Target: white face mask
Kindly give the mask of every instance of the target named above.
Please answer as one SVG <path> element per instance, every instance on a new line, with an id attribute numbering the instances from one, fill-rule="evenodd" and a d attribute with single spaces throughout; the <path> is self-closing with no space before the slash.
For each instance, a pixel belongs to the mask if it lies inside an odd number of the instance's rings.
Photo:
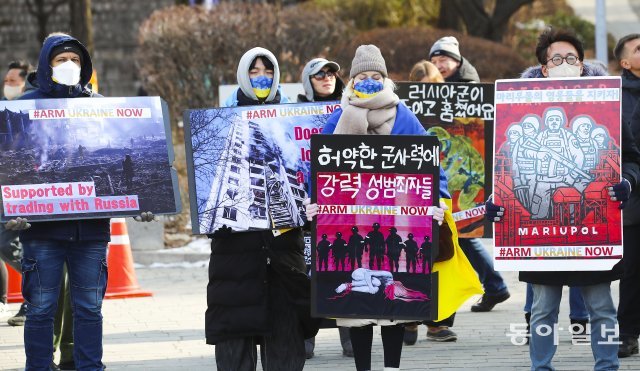
<path id="1" fill-rule="evenodd" d="M 575 65 L 571 65 L 565 62 L 562 65 L 556 66 L 552 68 L 548 68 L 548 76 L 552 78 L 563 77 L 580 77 L 581 71 L 581 67 L 576 63 Z"/>
<path id="2" fill-rule="evenodd" d="M 70 60 L 52 68 L 52 77 L 53 81 L 63 85 L 71 86 L 75 86 L 80 82 L 80 78 L 81 68 L 74 63 L 74 62 Z"/>
<path id="3" fill-rule="evenodd" d="M 24 84 L 17 86 L 10 86 L 5 84 L 3 89 L 3 93 L 6 99 L 11 100 L 13 100 L 22 95 Z"/>

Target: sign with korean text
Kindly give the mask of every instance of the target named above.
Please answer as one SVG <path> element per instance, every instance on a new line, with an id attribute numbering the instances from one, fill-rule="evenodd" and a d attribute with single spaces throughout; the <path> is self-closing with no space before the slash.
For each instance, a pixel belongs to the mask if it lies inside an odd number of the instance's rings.
<path id="1" fill-rule="evenodd" d="M 0 101 L 0 185 L 2 201 L 2 222 L 21 216 L 31 221 L 117 217 L 139 215 L 142 211 L 157 214 L 174 214 L 181 209 L 176 170 L 172 168 L 174 158 L 167 106 L 159 97 L 133 97 L 129 98 L 89 98 Z"/>
<path id="2" fill-rule="evenodd" d="M 383 318 L 406 319 L 427 319 L 437 297 L 436 286 L 432 287 L 432 257 L 433 241 L 438 239 L 437 226 L 433 219 L 434 207 L 439 203 L 439 182 L 440 150 L 437 138 L 433 136 L 332 135 L 313 135 L 312 140 L 312 201 L 318 204 L 319 212 L 312 236 L 312 282 L 313 298 L 312 315 L 322 317 Z"/>
<path id="3" fill-rule="evenodd" d="M 491 227 L 484 217 L 484 203 L 491 191 L 491 161 L 493 150 L 492 144 L 494 112 L 493 100 L 494 84 L 460 83 L 436 83 L 402 82 L 398 84 L 397 94 L 418 118 L 429 134 L 437 135 L 441 144 L 441 165 L 447 175 L 449 192 L 452 196 L 453 208 L 452 212 L 457 225 L 460 237 L 491 237 Z"/>
<path id="4" fill-rule="evenodd" d="M 312 134 L 320 133 L 328 117 L 338 105 L 334 102 L 217 108 L 185 111 L 184 118 L 185 123 L 187 163 L 193 234 L 212 233 L 224 225 L 231 227 L 233 231 L 280 229 L 302 226 L 305 220 L 303 202 L 308 195 L 310 164 L 310 139 Z"/>
<path id="5" fill-rule="evenodd" d="M 621 81 L 619 77 L 591 77 L 572 79 L 496 80 L 496 118 L 494 176 L 494 202 L 506 208 L 503 222 L 495 223 L 495 269 L 500 270 L 547 271 L 582 271 L 611 269 L 622 257 L 622 228 L 619 202 L 610 201 L 607 188 L 620 182 L 620 93 Z"/>

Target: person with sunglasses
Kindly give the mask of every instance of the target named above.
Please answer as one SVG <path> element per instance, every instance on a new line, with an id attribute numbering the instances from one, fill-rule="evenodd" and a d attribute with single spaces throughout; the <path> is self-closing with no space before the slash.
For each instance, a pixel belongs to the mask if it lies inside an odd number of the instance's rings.
<path id="1" fill-rule="evenodd" d="M 340 67 L 336 62 L 330 61 L 323 58 L 316 58 L 309 61 L 305 66 L 302 73 L 301 78 L 304 90 L 304 94 L 298 94 L 297 103 L 308 102 L 331 101 L 339 101 L 342 96 L 342 92 L 344 88 L 344 83 L 338 74 Z"/>
<path id="2" fill-rule="evenodd" d="M 297 103 L 311 102 L 332 101 L 338 101 L 342 98 L 342 94 L 344 87 L 344 83 L 338 74 L 340 67 L 336 62 L 330 61 L 323 58 L 314 58 L 307 63 L 303 69 L 301 76 L 301 80 L 304 88 L 304 94 L 298 94 Z M 344 327 L 339 327 L 340 340 L 344 356 L 353 357 L 353 351 L 348 328 Z M 305 348 L 306 358 L 310 359 L 314 357 L 315 342 L 315 336 L 305 340 Z M 327 324 L 326 327 L 333 327 L 333 324 Z"/>

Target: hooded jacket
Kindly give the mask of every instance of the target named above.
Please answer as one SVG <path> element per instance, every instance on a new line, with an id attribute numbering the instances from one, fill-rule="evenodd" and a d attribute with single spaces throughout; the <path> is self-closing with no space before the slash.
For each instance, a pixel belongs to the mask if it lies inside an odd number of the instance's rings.
<path id="1" fill-rule="evenodd" d="M 342 93 L 345 87 L 345 84 L 336 71 L 335 78 L 336 80 L 334 93 L 326 97 L 317 97 L 311 81 L 312 75 L 310 73 L 318 71 L 328 65 L 339 66 L 334 62 L 328 61 L 321 58 L 317 58 L 309 62 L 305 67 L 301 75 L 301 80 L 304 90 L 304 94 L 299 94 L 297 100 L 298 103 L 305 102 L 328 101 L 341 101 Z M 321 66 L 309 68 L 313 61 L 327 61 Z"/>
<path id="2" fill-rule="evenodd" d="M 266 48 L 256 47 L 246 52 L 241 58 L 237 70 L 237 81 L 239 88 L 226 99 L 223 106 L 226 107 L 234 107 L 240 105 L 258 105 L 268 103 L 272 104 L 283 103 L 290 103 L 291 101 L 283 94 L 279 83 L 280 75 L 278 62 L 274 55 Z M 269 60 L 274 66 L 274 72 L 273 81 L 269 95 L 264 101 L 260 101 L 253 90 L 248 72 L 253 61 L 256 57 L 263 57 Z"/>
<path id="3" fill-rule="evenodd" d="M 454 74 L 445 79 L 446 82 L 472 82 L 479 83 L 480 79 L 476 69 L 468 60 L 463 57 L 461 57 L 460 65 Z"/>
<path id="4" fill-rule="evenodd" d="M 635 107 L 640 99 L 640 78 L 624 68 L 621 76 L 622 80 L 622 114 L 623 122 L 628 123 L 632 116 Z"/>
<path id="5" fill-rule="evenodd" d="M 519 280 L 530 283 L 537 284 L 563 286 L 561 285 L 576 286 L 587 286 L 610 282 L 619 279 L 622 273 L 621 265 L 619 262 L 613 269 L 606 271 L 542 271 L 538 272 L 522 271 L 519 274 Z M 622 136 L 622 174 L 631 184 L 634 190 L 640 176 L 640 153 L 634 141 L 629 125 L 622 125 L 621 138 Z M 606 76 L 606 71 L 598 65 L 588 63 L 584 63 L 581 77 Z M 522 73 L 521 78 L 544 78 L 541 66 L 534 66 L 529 68 Z M 624 210 L 626 216 L 628 208 Z"/>
<path id="6" fill-rule="evenodd" d="M 44 43 L 40 53 L 38 67 L 35 77 L 36 89 L 28 91 L 18 99 L 23 100 L 38 99 L 92 97 L 100 96 L 85 88 L 89 81 L 93 70 L 90 56 L 87 50 L 79 41 L 68 35 L 55 35 L 47 38 Z M 70 242 L 79 241 L 110 241 L 110 224 L 109 219 L 97 219 L 71 220 L 47 222 L 32 222 L 32 227 L 21 232 L 20 236 L 21 240 L 32 240 L 36 239 L 57 240 Z M 75 43 L 82 53 L 81 60 L 82 60 L 80 82 L 74 86 L 61 85 L 52 80 L 52 70 L 50 63 L 52 49 L 65 42 Z"/>

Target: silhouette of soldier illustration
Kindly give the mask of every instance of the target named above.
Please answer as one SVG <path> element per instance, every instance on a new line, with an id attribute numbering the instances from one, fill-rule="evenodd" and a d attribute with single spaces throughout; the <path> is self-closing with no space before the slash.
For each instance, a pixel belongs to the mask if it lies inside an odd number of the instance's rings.
<path id="1" fill-rule="evenodd" d="M 327 234 L 322 234 L 322 240 L 318 242 L 317 247 L 317 251 L 319 262 L 318 270 L 321 271 L 323 270 L 322 267 L 324 263 L 324 271 L 328 270 L 328 259 L 331 246 L 330 242 L 327 239 Z"/>
<path id="2" fill-rule="evenodd" d="M 430 269 L 429 265 L 431 252 L 432 244 L 429 236 L 425 236 L 424 241 L 421 245 L 418 253 L 421 258 L 422 264 L 422 274 L 426 274 L 430 273 Z"/>
<path id="3" fill-rule="evenodd" d="M 127 190 L 128 191 L 130 191 L 133 187 L 133 181 L 134 173 L 133 162 L 130 155 L 126 155 L 124 161 L 122 161 L 123 173 L 124 178 Z"/>
<path id="4" fill-rule="evenodd" d="M 364 239 L 358 232 L 357 226 L 354 226 L 351 228 L 352 234 L 349 239 L 348 246 L 348 251 L 350 266 L 351 270 L 357 269 L 355 267 L 356 260 L 357 258 L 358 268 L 362 268 L 362 258 L 364 247 Z"/>
<path id="5" fill-rule="evenodd" d="M 418 248 L 417 241 L 413 240 L 414 236 L 412 233 L 408 233 L 408 238 L 405 242 L 405 248 L 404 246 L 406 261 L 406 271 L 409 272 L 411 267 L 413 268 L 413 273 L 416 273 L 416 257 L 418 252 Z"/>
<path id="6" fill-rule="evenodd" d="M 346 271 L 345 262 L 347 250 L 347 245 L 346 241 L 342 237 L 342 233 L 337 231 L 336 238 L 332 245 L 332 249 L 335 262 L 335 270 Z"/>
<path id="7" fill-rule="evenodd" d="M 380 224 L 376 222 L 373 225 L 373 230 L 369 232 L 365 238 L 365 245 L 369 245 L 369 268 L 373 270 L 374 260 L 377 266 L 376 270 L 381 270 L 383 267 L 384 243 L 385 242 L 383 234 L 379 230 Z"/>
<path id="8" fill-rule="evenodd" d="M 395 271 L 398 272 L 399 270 L 399 259 L 402 248 L 403 243 L 401 237 L 397 234 L 397 230 L 394 226 L 390 228 L 390 233 L 385 242 L 387 247 L 387 254 L 389 261 L 389 268 L 392 273 L 395 266 Z"/>

